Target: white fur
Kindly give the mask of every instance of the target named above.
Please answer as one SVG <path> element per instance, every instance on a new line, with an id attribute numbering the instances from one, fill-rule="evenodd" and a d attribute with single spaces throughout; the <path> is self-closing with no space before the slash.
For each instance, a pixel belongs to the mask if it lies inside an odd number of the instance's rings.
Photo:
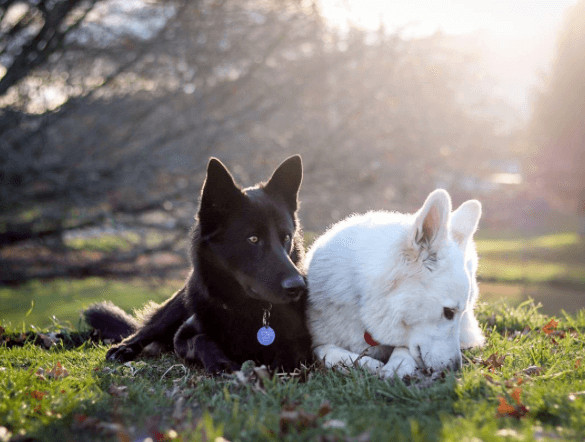
<path id="1" fill-rule="evenodd" d="M 352 216 L 334 225 L 314 243 L 307 255 L 306 264 L 309 288 L 308 322 L 313 338 L 315 356 L 328 366 L 358 364 L 385 377 L 412 375 L 419 368 L 445 369 L 459 367 L 461 363 L 461 349 L 483 344 L 483 336 L 472 310 L 479 294 L 476 281 L 477 259 L 473 238 L 481 215 L 481 204 L 470 199 L 451 214 L 451 201 L 447 192 L 440 189 L 430 194 L 420 210 L 413 215 L 380 211 Z M 381 344 L 397 347 L 386 364 L 363 354 L 369 347 L 363 338 L 366 330 Z M 443 313 L 444 307 L 456 309 L 454 319 L 448 320 Z"/>

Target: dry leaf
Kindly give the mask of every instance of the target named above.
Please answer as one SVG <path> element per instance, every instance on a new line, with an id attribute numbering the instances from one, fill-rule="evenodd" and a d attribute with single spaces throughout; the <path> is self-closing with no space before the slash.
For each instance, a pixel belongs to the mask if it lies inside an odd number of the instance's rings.
<path id="1" fill-rule="evenodd" d="M 318 411 L 317 414 L 319 417 L 323 417 L 328 414 L 332 411 L 331 405 L 330 405 L 329 401 L 323 401 L 320 406 Z"/>
<path id="2" fill-rule="evenodd" d="M 539 366 L 530 366 L 523 370 L 522 369 L 522 373 L 529 376 L 538 376 L 542 374 L 543 370 L 543 368 Z"/>
<path id="3" fill-rule="evenodd" d="M 515 388 L 511 395 L 512 399 L 516 402 L 516 405 L 509 404 L 505 398 L 501 397 L 498 398 L 500 403 L 497 409 L 497 417 L 503 417 L 507 416 L 512 417 L 519 419 L 525 416 L 529 411 L 527 407 L 521 403 L 520 397 L 521 393 L 521 388 Z"/>
<path id="4" fill-rule="evenodd" d="M 491 371 L 495 371 L 495 369 L 502 367 L 503 364 L 507 355 L 503 355 L 499 356 L 497 352 L 491 355 L 485 360 L 480 360 L 479 362 Z"/>
<path id="5" fill-rule="evenodd" d="M 30 396 L 39 401 L 43 399 L 48 393 L 34 390 L 35 391 L 30 392 Z"/>
<path id="6" fill-rule="evenodd" d="M 58 379 L 66 377 L 69 375 L 68 370 L 63 367 L 60 362 L 57 362 L 57 363 L 52 369 L 47 372 L 46 373 L 47 377 L 53 379 Z"/>
<path id="7" fill-rule="evenodd" d="M 131 440 L 130 436 L 126 430 L 121 424 L 102 421 L 94 417 L 89 417 L 83 414 L 74 415 L 75 426 L 80 429 L 97 431 L 112 434 L 116 434 L 118 440 L 125 441 L 129 441 Z"/>
<path id="8" fill-rule="evenodd" d="M 520 405 L 521 403 L 520 399 L 521 389 L 519 388 L 515 388 L 512 393 L 511 396 L 516 402 L 516 403 Z"/>
<path id="9" fill-rule="evenodd" d="M 48 334 L 39 333 L 38 336 L 41 341 L 42 345 L 45 349 L 49 349 L 51 347 L 56 345 L 59 341 L 55 332 L 52 332 Z"/>
<path id="10" fill-rule="evenodd" d="M 558 326 L 559 322 L 554 320 L 554 318 L 553 317 L 542 329 L 542 330 L 545 334 L 550 335 L 553 331 Z"/>
<path id="11" fill-rule="evenodd" d="M 511 388 L 515 386 L 521 385 L 523 383 L 523 379 L 519 377 L 517 377 L 510 380 L 508 380 L 504 382 L 504 386 L 507 388 Z"/>
<path id="12" fill-rule="evenodd" d="M 319 419 L 332 412 L 331 404 L 327 401 L 323 401 L 320 406 L 316 414 L 307 412 L 301 409 L 297 409 L 298 405 L 297 403 L 292 403 L 284 404 L 281 411 L 279 424 L 281 434 L 287 434 L 291 429 L 295 429 L 298 431 L 311 427 L 317 427 Z M 347 425 L 344 422 L 333 419 L 331 419 L 323 423 L 323 428 L 343 428 Z"/>
<path id="13" fill-rule="evenodd" d="M 494 380 L 490 375 L 486 374 L 484 374 L 485 379 L 490 383 L 496 385 L 503 385 L 499 382 Z"/>
<path id="14" fill-rule="evenodd" d="M 45 375 L 44 377 L 45 372 L 43 368 L 41 366 L 40 369 L 39 367 L 35 373 L 35 376 L 40 380 L 45 381 L 46 379 Z"/>
<path id="15" fill-rule="evenodd" d="M 505 398 L 501 397 L 499 397 L 499 401 L 500 403 L 497 409 L 499 415 L 509 415 L 515 412 L 515 407 L 509 404 L 508 403 Z"/>

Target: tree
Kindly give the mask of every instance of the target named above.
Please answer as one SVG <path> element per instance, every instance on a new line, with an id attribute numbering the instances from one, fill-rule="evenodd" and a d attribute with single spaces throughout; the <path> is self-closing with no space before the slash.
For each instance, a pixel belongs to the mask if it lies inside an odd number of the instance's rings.
<path id="1" fill-rule="evenodd" d="M 20 34 L 27 35 L 40 26 L 59 43 L 21 44 L 22 48 L 45 48 L 41 56 L 13 58 L 0 82 L 5 83 L 0 129 L 0 202 L 3 209 L 0 215 L 0 281 L 17 282 L 31 277 L 78 276 L 133 273 L 140 266 L 147 272 L 161 272 L 170 267 L 185 267 L 185 239 L 209 154 L 220 155 L 224 145 L 232 144 L 252 122 L 257 122 L 294 95 L 294 88 L 284 88 L 285 77 L 271 77 L 274 62 L 299 52 L 299 46 L 312 37 L 310 11 L 294 2 L 222 1 L 196 1 L 168 1 L 144 5 L 142 10 L 125 11 L 123 2 L 103 2 L 93 9 L 95 2 L 46 2 L 61 11 L 54 20 L 43 3 L 30 2 L 16 20 L 12 2 L 2 4 L 2 16 L 12 28 L 30 26 Z M 115 250 L 79 248 L 76 244 L 97 230 L 99 234 L 110 231 L 116 239 Z M 37 97 L 56 89 L 66 98 L 56 106 L 44 103 Z M 167 265 L 144 266 L 144 257 L 165 252 Z M 21 41 L 18 32 L 6 32 L 2 47 L 8 50 Z M 127 30 L 123 25 L 110 26 L 107 17 L 119 13 L 122 23 L 134 22 Z M 241 154 L 246 156 L 252 147 L 246 145 Z M 162 16 L 163 23 L 151 21 Z M 35 254 L 25 252 L 34 246 Z M 74 23 L 62 30 L 64 23 Z"/>
<path id="2" fill-rule="evenodd" d="M 222 158 L 242 183 L 258 182 L 289 154 L 302 153 L 305 167 L 301 217 L 308 230 L 319 231 L 348 213 L 373 209 L 415 210 L 434 187 L 445 187 L 457 194 L 465 191 L 465 180 L 483 178 L 491 172 L 490 158 L 507 147 L 494 133 L 490 122 L 472 117 L 457 98 L 469 80 L 469 60 L 449 49 L 442 34 L 410 41 L 382 30 L 374 35 L 357 29 L 343 35 L 326 27 L 316 6 L 294 0 L 221 0 L 130 2 L 142 8 L 129 10 L 124 1 L 106 0 L 92 4 L 80 2 L 75 17 L 84 17 L 39 64 L 28 68 L 0 99 L 5 106 L 0 117 L 0 281 L 17 282 L 36 277 L 145 274 L 164 275 L 171 269 L 186 269 L 186 240 L 209 155 Z M 69 16 L 62 23 L 78 23 Z M 44 102 L 40 97 L 58 97 Z"/>
<path id="3" fill-rule="evenodd" d="M 531 137 L 536 147 L 533 157 L 533 170 L 532 179 L 537 189 L 558 205 L 573 209 L 579 207 L 581 213 L 585 213 L 585 136 L 585 56 L 585 1 L 581 0 L 569 10 L 558 39 L 556 58 L 550 74 L 544 87 L 537 97 L 530 127 Z"/>

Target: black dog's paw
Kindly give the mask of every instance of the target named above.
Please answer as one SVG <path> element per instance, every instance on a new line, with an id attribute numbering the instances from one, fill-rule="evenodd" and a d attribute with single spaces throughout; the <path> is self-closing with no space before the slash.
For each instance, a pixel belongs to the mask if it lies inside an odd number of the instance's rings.
<path id="1" fill-rule="evenodd" d="M 123 344 L 110 348 L 106 354 L 106 361 L 125 362 L 130 361 L 136 358 L 138 354 L 136 350 L 131 347 Z"/>

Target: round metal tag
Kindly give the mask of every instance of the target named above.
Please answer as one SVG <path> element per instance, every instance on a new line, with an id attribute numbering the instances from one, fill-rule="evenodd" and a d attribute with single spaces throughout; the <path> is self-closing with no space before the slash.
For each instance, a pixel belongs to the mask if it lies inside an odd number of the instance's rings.
<path id="1" fill-rule="evenodd" d="M 269 326 L 263 326 L 258 330 L 257 335 L 257 339 L 260 344 L 264 346 L 268 346 L 272 344 L 274 342 L 275 338 L 275 333 L 273 329 Z"/>

